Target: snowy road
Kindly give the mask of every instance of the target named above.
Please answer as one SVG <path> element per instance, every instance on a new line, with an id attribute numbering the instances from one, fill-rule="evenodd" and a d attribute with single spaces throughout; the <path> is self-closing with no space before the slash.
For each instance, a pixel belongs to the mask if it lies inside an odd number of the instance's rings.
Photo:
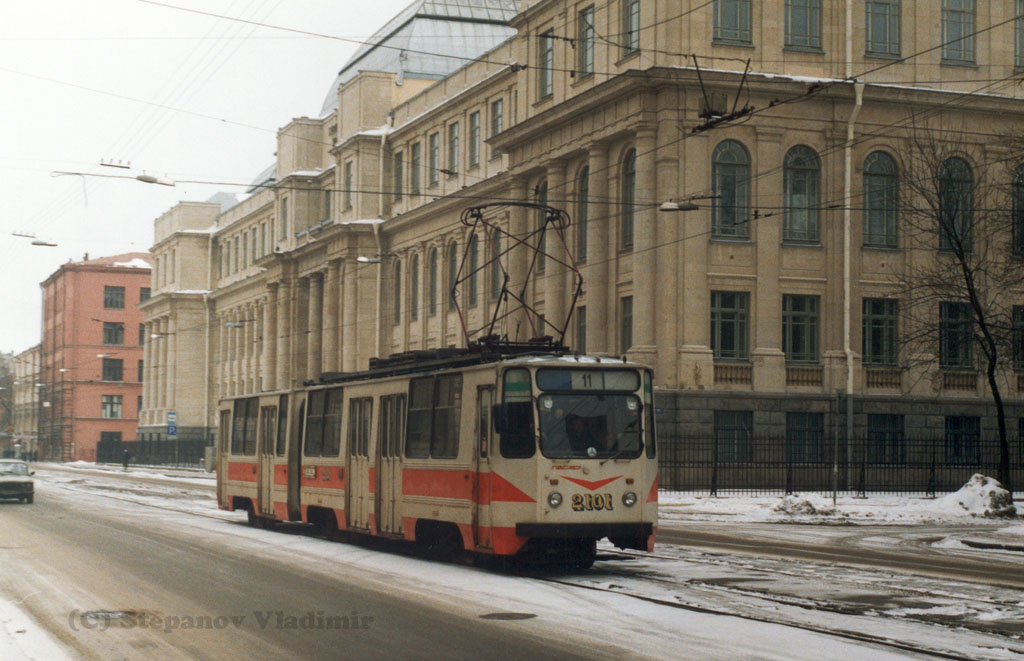
<path id="1" fill-rule="evenodd" d="M 39 468 L 36 505 L 0 505 L 2 575 L 0 596 L 36 622 L 72 658 L 437 658 L 553 656 L 677 658 L 695 653 L 704 658 L 923 658 L 1024 658 L 1024 590 L 874 568 L 665 544 L 653 555 L 605 554 L 590 572 L 515 576 L 432 562 L 400 552 L 325 542 L 290 524 L 277 533 L 246 528 L 242 516 L 215 510 L 208 479 L 196 474 L 134 470 L 127 475 L 93 470 L 70 471 Z M 850 527 L 817 527 L 793 536 L 781 526 L 739 523 L 729 528 L 750 527 L 752 538 L 796 538 L 807 544 L 852 534 Z M 906 526 L 859 536 L 862 548 L 911 547 Z M 50 658 L 32 625 L 5 636 L 22 645 L 22 658 Z M 950 547 L 941 527 L 925 542 L 930 553 L 955 559 L 979 552 Z M 1011 577 L 1020 577 L 1023 567 L 1017 554 L 989 552 Z M 317 630 L 317 612 L 351 626 Z M 0 607 L 0 627 L 12 621 Z"/>

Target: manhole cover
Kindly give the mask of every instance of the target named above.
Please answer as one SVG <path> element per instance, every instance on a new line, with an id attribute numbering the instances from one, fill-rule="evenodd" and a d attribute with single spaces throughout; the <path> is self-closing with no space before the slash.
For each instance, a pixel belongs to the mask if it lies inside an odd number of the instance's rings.
<path id="1" fill-rule="evenodd" d="M 537 615 L 530 613 L 502 612 L 493 613 L 485 614 L 480 616 L 481 619 L 500 620 L 522 620 L 534 618 Z"/>

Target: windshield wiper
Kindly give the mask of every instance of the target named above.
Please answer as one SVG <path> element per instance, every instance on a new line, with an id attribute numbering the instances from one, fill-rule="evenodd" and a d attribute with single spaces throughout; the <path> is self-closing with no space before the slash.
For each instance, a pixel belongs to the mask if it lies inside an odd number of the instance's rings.
<path id="1" fill-rule="evenodd" d="M 639 416 L 631 422 L 616 436 L 615 445 L 618 446 L 620 441 L 625 433 L 636 426 L 639 420 Z M 626 452 L 628 448 L 622 448 L 613 455 L 606 458 L 599 463 L 599 466 L 603 466 L 608 461 L 618 458 Z"/>

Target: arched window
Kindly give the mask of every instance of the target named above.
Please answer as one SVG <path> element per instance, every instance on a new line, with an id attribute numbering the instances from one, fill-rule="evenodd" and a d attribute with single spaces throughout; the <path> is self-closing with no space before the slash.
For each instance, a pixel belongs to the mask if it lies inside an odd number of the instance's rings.
<path id="1" fill-rule="evenodd" d="M 970 166 L 961 158 L 954 157 L 947 159 L 939 168 L 939 228 L 940 250 L 947 250 L 959 253 L 969 252 L 971 245 L 972 198 L 973 178 Z"/>
<path id="2" fill-rule="evenodd" d="M 820 160 L 813 150 L 803 145 L 798 145 L 788 151 L 784 160 L 784 220 L 783 241 L 814 243 L 820 242 L 819 192 L 820 188 Z"/>
<path id="3" fill-rule="evenodd" d="M 1014 254 L 1019 256 L 1024 255 L 1024 164 L 1020 164 L 1017 168 L 1014 174 L 1012 189 L 1012 208 L 1013 246 Z"/>
<path id="4" fill-rule="evenodd" d="M 585 262 L 587 258 L 588 223 L 589 183 L 589 167 L 583 167 L 578 176 L 577 181 L 576 250 L 578 262 Z"/>
<path id="5" fill-rule="evenodd" d="M 491 256 L 492 260 L 491 277 L 491 298 L 496 299 L 500 296 L 504 283 L 504 275 L 501 266 L 501 234 L 499 229 L 496 227 L 492 233 L 492 252 Z"/>
<path id="6" fill-rule="evenodd" d="M 456 281 L 458 273 L 458 260 L 457 245 L 454 241 L 449 247 L 448 252 L 448 292 L 449 310 L 456 310 Z"/>
<path id="7" fill-rule="evenodd" d="M 897 245 L 896 223 L 898 195 L 898 172 L 896 164 L 892 157 L 881 151 L 875 151 L 866 158 L 863 167 L 863 240 L 865 245 L 892 247 Z"/>
<path id="8" fill-rule="evenodd" d="M 419 278 L 419 260 L 418 255 L 414 255 L 411 260 L 410 273 L 410 319 L 414 321 L 418 319 Z"/>
<path id="9" fill-rule="evenodd" d="M 401 323 L 401 262 L 396 260 L 394 271 L 394 313 L 393 324 L 397 326 Z"/>
<path id="10" fill-rule="evenodd" d="M 475 233 L 471 238 L 469 244 L 469 305 L 473 306 L 477 304 L 478 292 L 478 284 L 479 246 L 478 236 Z"/>
<path id="11" fill-rule="evenodd" d="M 732 140 L 725 140 L 716 147 L 712 155 L 712 182 L 713 192 L 712 215 L 712 236 L 727 238 L 750 238 L 749 207 L 750 161 L 747 151 L 739 142 Z"/>
<path id="12" fill-rule="evenodd" d="M 624 157 L 622 165 L 621 190 L 621 210 L 620 245 L 623 249 L 633 247 L 635 190 L 636 178 L 636 149 L 630 149 Z"/>
<path id="13" fill-rule="evenodd" d="M 438 274 L 438 259 L 437 248 L 431 250 L 429 258 L 428 295 L 428 315 L 434 315 L 437 311 L 437 296 Z"/>
<path id="14" fill-rule="evenodd" d="M 536 262 L 536 269 L 538 273 L 544 272 L 546 265 L 546 233 L 542 232 L 539 237 L 538 248 L 539 252 Z M 535 187 L 535 203 L 542 205 L 547 205 L 548 201 L 548 185 L 547 180 L 543 180 Z M 546 214 L 543 210 L 538 210 L 537 215 L 537 229 L 544 230 L 546 219 Z"/>

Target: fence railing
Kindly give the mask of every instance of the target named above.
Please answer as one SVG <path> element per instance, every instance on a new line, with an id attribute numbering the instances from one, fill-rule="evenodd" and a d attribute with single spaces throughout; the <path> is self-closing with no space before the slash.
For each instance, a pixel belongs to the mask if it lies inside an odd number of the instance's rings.
<path id="1" fill-rule="evenodd" d="M 139 464 L 178 467 L 203 467 L 205 452 L 208 443 L 202 440 L 189 439 L 185 440 L 137 441 L 99 441 L 97 448 L 97 463 L 122 463 L 125 449 L 129 454 L 131 464 Z"/>
<path id="2" fill-rule="evenodd" d="M 840 492 L 856 494 L 887 492 L 896 494 L 911 493 L 935 494 L 958 490 L 975 472 L 997 477 L 1000 456 L 998 439 L 970 437 L 925 439 L 904 437 L 895 434 L 848 440 L 801 434 L 786 438 L 752 438 L 734 433 L 716 438 L 658 435 L 659 485 L 662 490 L 723 495 L 727 493 L 774 494 L 801 492 L 830 492 L 835 488 Z M 1024 487 L 1024 442 L 1014 437 L 1010 442 L 1011 483 L 1018 489 Z"/>

